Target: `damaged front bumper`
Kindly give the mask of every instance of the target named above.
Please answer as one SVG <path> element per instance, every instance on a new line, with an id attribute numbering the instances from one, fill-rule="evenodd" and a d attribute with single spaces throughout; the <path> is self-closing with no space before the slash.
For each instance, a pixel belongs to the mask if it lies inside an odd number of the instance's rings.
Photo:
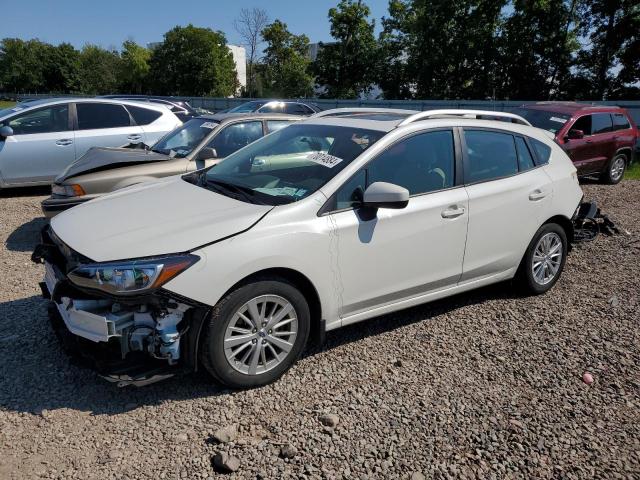
<path id="1" fill-rule="evenodd" d="M 138 297 L 124 296 L 120 297 L 84 290 L 68 280 L 67 273 L 78 265 L 91 261 L 82 257 L 61 242 L 48 227 L 43 230 L 42 243 L 37 246 L 31 260 L 45 265 L 45 276 L 41 286 L 43 297 L 50 299 L 49 318 L 65 349 L 77 363 L 96 369 L 101 376 L 122 386 L 130 384 L 143 385 L 172 376 L 183 366 L 195 371 L 197 364 L 197 345 L 200 328 L 209 308 L 161 289 Z"/>

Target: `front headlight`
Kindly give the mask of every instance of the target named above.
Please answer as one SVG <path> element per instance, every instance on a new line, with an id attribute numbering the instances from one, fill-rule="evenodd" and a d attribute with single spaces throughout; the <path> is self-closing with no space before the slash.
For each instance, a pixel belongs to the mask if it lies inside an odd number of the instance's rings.
<path id="1" fill-rule="evenodd" d="M 69 185 L 65 185 L 53 184 L 52 187 L 52 194 L 60 196 L 68 197 L 81 196 L 85 195 L 85 192 L 81 185 L 75 184 Z"/>
<path id="2" fill-rule="evenodd" d="M 102 290 L 110 294 L 117 294 L 122 295 L 142 293 L 159 287 L 187 269 L 199 260 L 199 257 L 189 254 L 118 262 L 99 263 L 82 265 L 68 273 L 68 277 L 71 282 L 80 287 Z"/>

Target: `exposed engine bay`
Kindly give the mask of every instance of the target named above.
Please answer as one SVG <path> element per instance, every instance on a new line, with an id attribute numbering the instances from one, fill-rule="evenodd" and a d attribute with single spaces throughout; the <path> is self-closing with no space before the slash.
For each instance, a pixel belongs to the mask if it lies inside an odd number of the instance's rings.
<path id="1" fill-rule="evenodd" d="M 45 265 L 45 278 L 40 285 L 44 297 L 51 300 L 49 315 L 53 328 L 66 350 L 79 364 L 89 366 L 97 371 L 101 376 L 122 386 L 131 384 L 141 386 L 175 375 L 178 365 L 195 368 L 196 349 L 199 327 L 208 309 L 187 300 L 175 298 L 162 289 L 140 295 L 119 297 L 83 289 L 69 281 L 69 272 L 87 261 L 58 240 L 50 230 L 45 229 L 42 235 L 43 239 L 32 255 L 32 260 Z"/>
<path id="2" fill-rule="evenodd" d="M 125 359 L 130 352 L 143 352 L 154 358 L 166 360 L 169 365 L 176 365 L 180 357 L 180 338 L 184 332 L 177 329 L 189 305 L 171 303 L 165 308 L 159 309 L 146 304 L 129 306 L 107 299 L 96 300 L 74 299 L 63 296 L 60 303 L 55 304 L 64 322 L 71 333 L 95 342 L 108 342 L 116 338 L 120 346 L 121 358 Z"/>

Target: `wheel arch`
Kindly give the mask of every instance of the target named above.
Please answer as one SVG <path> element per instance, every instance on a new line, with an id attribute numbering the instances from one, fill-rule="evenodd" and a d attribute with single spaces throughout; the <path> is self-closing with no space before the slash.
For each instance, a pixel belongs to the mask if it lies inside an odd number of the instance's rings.
<path id="1" fill-rule="evenodd" d="M 626 147 L 622 147 L 617 149 L 614 155 L 614 157 L 620 154 L 624 154 L 626 156 L 627 162 L 627 166 L 631 162 L 633 150 L 630 146 Z"/>
<path id="2" fill-rule="evenodd" d="M 302 273 L 294 269 L 281 267 L 275 267 L 257 271 L 243 278 L 226 291 L 221 298 L 223 298 L 232 291 L 244 285 L 260 279 L 269 278 L 281 278 L 291 283 L 299 289 L 309 304 L 312 325 L 311 334 L 314 334 L 314 326 L 320 325 L 322 317 L 322 310 L 320 297 L 316 288 L 309 278 Z"/>
<path id="3" fill-rule="evenodd" d="M 311 325 L 309 337 L 310 342 L 315 344 L 320 345 L 324 342 L 325 334 L 325 322 L 322 317 L 322 309 L 320 297 L 316 288 L 309 278 L 299 271 L 289 268 L 276 267 L 259 270 L 246 276 L 237 282 L 224 292 L 220 298 L 221 299 L 225 297 L 231 292 L 242 286 L 255 281 L 267 279 L 284 279 L 298 288 L 308 302 L 311 319 Z M 206 322 L 204 317 L 196 322 L 196 331 L 191 334 L 195 334 L 193 340 L 189 342 L 190 346 L 190 351 L 187 357 L 189 366 L 195 370 L 199 368 L 199 353 L 201 349 L 202 336 L 202 331 Z M 210 308 L 204 316 L 210 315 Z"/>
<path id="4" fill-rule="evenodd" d="M 568 246 L 570 249 L 574 239 L 574 228 L 573 223 L 570 219 L 563 215 L 556 215 L 546 220 L 541 226 L 544 225 L 553 223 L 557 224 L 561 226 L 565 232 L 567 238 Z"/>

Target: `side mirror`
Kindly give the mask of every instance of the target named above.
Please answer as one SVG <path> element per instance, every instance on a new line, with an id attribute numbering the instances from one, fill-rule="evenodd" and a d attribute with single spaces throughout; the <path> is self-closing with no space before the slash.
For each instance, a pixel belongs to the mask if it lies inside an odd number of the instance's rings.
<path id="1" fill-rule="evenodd" d="M 409 192 L 406 188 L 393 184 L 385 182 L 375 182 L 366 189 L 363 196 L 362 206 L 372 208 L 382 208 L 401 209 L 407 207 L 409 200 Z"/>
<path id="2" fill-rule="evenodd" d="M 580 139 L 584 138 L 584 130 L 572 129 L 568 132 L 567 138 L 570 139 Z"/>
<path id="3" fill-rule="evenodd" d="M 197 160 L 207 160 L 217 158 L 217 153 L 215 149 L 210 147 L 203 147 L 198 153 L 196 159 Z"/>
<path id="4" fill-rule="evenodd" d="M 12 128 L 10 126 L 6 125 L 1 127 L 0 128 L 0 138 L 5 138 L 11 136 L 13 136 L 14 133 Z"/>

